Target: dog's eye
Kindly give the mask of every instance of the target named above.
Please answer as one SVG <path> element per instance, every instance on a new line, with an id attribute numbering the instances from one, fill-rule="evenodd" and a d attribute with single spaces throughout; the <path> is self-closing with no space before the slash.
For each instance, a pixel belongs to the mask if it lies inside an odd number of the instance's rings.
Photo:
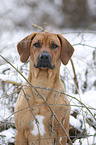
<path id="1" fill-rule="evenodd" d="M 33 46 L 36 46 L 34 47 L 38 48 L 40 47 L 40 43 L 38 42 L 36 43 L 34 43 Z"/>
<path id="2" fill-rule="evenodd" d="M 52 43 L 51 48 L 53 49 L 57 49 L 55 48 L 60 47 L 54 43 Z"/>

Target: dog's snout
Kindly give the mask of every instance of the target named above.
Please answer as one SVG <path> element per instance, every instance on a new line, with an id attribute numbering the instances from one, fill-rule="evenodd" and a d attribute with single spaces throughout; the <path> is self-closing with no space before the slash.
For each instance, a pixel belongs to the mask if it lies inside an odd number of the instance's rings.
<path id="1" fill-rule="evenodd" d="M 39 55 L 39 59 L 43 61 L 45 61 L 50 60 L 50 56 L 47 52 L 43 52 Z"/>
<path id="2" fill-rule="evenodd" d="M 34 66 L 36 68 L 45 68 L 54 69 L 55 65 L 52 65 L 52 59 L 49 53 L 44 51 L 45 52 L 41 52 L 38 57 L 37 62 L 37 66 L 35 63 Z"/>

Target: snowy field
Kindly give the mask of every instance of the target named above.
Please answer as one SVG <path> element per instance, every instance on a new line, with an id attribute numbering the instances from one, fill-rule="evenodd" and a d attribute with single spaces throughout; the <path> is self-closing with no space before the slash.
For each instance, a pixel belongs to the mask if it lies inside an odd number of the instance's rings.
<path id="1" fill-rule="evenodd" d="M 59 33 L 63 32 L 62 33 L 62 34 L 74 47 L 75 51 L 73 56 L 72 57 L 77 77 L 79 89 L 78 87 L 78 94 L 75 94 L 76 87 L 74 82 L 73 80 L 74 76 L 72 66 L 70 61 L 67 66 L 61 65 L 60 74 L 61 77 L 63 77 L 65 86 L 66 92 L 70 101 L 71 107 L 71 113 L 72 115 L 74 111 L 78 113 L 76 117 L 70 115 L 70 124 L 82 132 L 82 131 L 86 130 L 85 133 L 86 134 L 85 138 L 79 139 L 78 139 L 72 144 L 77 145 L 96 145 L 96 32 L 76 32 L 69 30 L 64 31 L 66 30 L 58 31 L 54 30 L 54 32 Z M 23 32 L 20 31 L 16 32 L 9 32 L 3 33 L 3 35 L 0 39 L 0 54 L 16 67 L 27 79 L 28 73 L 28 63 L 26 64 L 21 63 L 20 60 L 16 47 L 17 43 L 26 36 L 30 34 L 32 32 Z M 16 101 L 17 95 L 14 94 L 12 100 L 11 99 L 13 87 L 10 83 L 9 87 L 8 85 L 2 86 L 2 83 L 0 83 L 0 121 L 6 121 L 7 117 L 11 123 L 14 123 L 14 115 L 12 115 L 13 111 L 12 109 L 14 106 Z M 17 83 L 24 84 L 25 80 L 18 74 L 14 68 L 4 60 L 3 60 L 0 55 L 0 80 L 5 81 L 13 81 Z M 10 128 L 7 130 L 3 130 L 5 131 L 0 132 L 0 145 L 7 145 L 9 141 L 10 142 L 14 142 L 14 138 L 16 131 L 15 129 Z"/>

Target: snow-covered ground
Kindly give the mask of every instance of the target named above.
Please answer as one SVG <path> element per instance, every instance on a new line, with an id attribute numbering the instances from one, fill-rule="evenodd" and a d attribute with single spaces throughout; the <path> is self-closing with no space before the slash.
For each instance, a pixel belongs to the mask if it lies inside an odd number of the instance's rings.
<path id="1" fill-rule="evenodd" d="M 60 74 L 60 75 L 64 77 L 64 82 L 66 90 L 66 93 L 70 96 L 68 96 L 70 101 L 71 107 L 71 114 L 75 111 L 79 113 L 78 114 L 76 118 L 71 115 L 70 117 L 70 124 L 75 127 L 79 129 L 78 130 L 82 131 L 82 130 L 86 129 L 86 133 L 88 136 L 80 140 L 80 139 L 76 140 L 73 145 L 79 145 L 81 141 L 83 145 L 95 145 L 96 143 L 96 34 L 95 32 L 91 33 L 87 33 L 81 32 L 82 33 L 74 32 L 70 32 L 71 30 L 66 31 L 64 30 L 57 30 L 59 31 L 54 30 L 54 32 L 59 33 L 63 32 L 62 33 L 63 36 L 73 45 L 75 50 L 74 54 L 72 58 L 74 65 L 77 77 L 79 88 L 79 94 L 75 94 L 74 92 L 75 88 L 75 83 L 74 85 L 73 76 L 74 78 L 72 67 L 70 61 L 67 66 L 63 66 L 63 64 L 61 65 Z M 8 32 L 4 33 L 2 37 L 1 36 L 0 47 L 0 54 L 13 64 L 16 68 L 22 72 L 25 77 L 29 76 L 28 75 L 28 63 L 24 65 L 24 64 L 20 62 L 20 60 L 16 47 L 17 43 L 26 36 L 32 32 L 27 32 L 17 31 L 19 32 L 14 32 L 12 33 Z M 0 79 L 6 81 L 8 80 L 11 81 L 17 82 L 23 84 L 25 81 L 11 66 L 0 57 Z M 2 87 L 0 87 L 0 121 L 4 121 L 7 117 L 13 121 L 14 123 L 13 118 L 14 116 L 9 117 L 12 113 L 12 111 L 10 108 L 10 103 L 8 106 L 8 102 L 9 96 L 6 100 L 6 93 L 3 92 Z M 4 144 L 3 143 L 5 139 L 5 145 L 9 142 L 13 142 L 16 131 L 11 128 L 10 129 L 0 132 L 0 144 Z M 12 89 L 8 89 L 8 95 L 12 94 Z M 84 87 L 85 82 L 86 83 L 86 87 Z M 13 104 L 13 108 L 14 106 L 16 104 Z M 95 56 L 93 55 L 95 52 Z"/>
<path id="2" fill-rule="evenodd" d="M 81 140 L 79 139 L 74 142 L 74 145 L 96 145 L 96 32 L 88 32 L 81 30 L 77 32 L 73 30 L 56 30 L 55 26 L 59 26 L 63 24 L 65 16 L 61 11 L 62 5 L 62 0 L 57 0 L 49 1 L 41 0 L 40 3 L 36 0 L 29 0 L 31 1 L 23 0 L 20 1 L 18 0 L 3 0 L 0 3 L 0 54 L 16 67 L 27 79 L 28 73 L 28 67 L 29 69 L 28 63 L 26 64 L 21 63 L 19 56 L 17 52 L 16 46 L 19 41 L 31 33 L 35 29 L 31 27 L 33 23 L 40 24 L 48 25 L 47 30 L 52 32 L 58 33 L 62 33 L 63 36 L 73 45 L 75 50 L 74 54 L 72 58 L 74 65 L 77 77 L 79 89 L 79 94 L 75 94 L 76 87 L 73 80 L 74 76 L 71 63 L 70 61 L 67 66 L 61 65 L 60 74 L 64 79 L 64 83 L 67 95 L 70 101 L 71 107 L 70 124 L 75 127 L 79 130 L 82 131 L 86 130 L 85 134 L 89 135 Z M 0 130 L 1 128 L 1 121 L 5 122 L 7 118 L 9 122 L 14 123 L 14 119 L 13 110 L 18 94 L 14 92 L 18 89 L 11 84 L 4 84 L 4 82 L 0 82 Z M 12 82 L 13 81 L 22 84 L 26 81 L 9 65 L 0 55 L 0 80 L 4 81 L 8 81 Z M 8 142 L 14 142 L 14 138 L 16 133 L 15 129 L 10 128 L 1 132 L 0 133 L 0 145 L 8 145 Z M 95 18 L 96 14 L 96 0 L 87 0 L 88 7 L 89 11 L 89 15 Z M 73 112 L 77 113 L 76 117 L 72 116 Z M 90 28 L 96 25 L 96 24 L 92 24 Z M 53 31 L 52 24 L 55 28 Z M 51 26 L 51 30 L 50 27 L 48 27 Z"/>

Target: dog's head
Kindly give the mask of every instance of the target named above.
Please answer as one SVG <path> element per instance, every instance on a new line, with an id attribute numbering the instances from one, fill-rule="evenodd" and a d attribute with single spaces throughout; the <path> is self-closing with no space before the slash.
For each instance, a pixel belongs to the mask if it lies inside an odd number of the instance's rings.
<path id="1" fill-rule="evenodd" d="M 56 34 L 45 32 L 40 32 L 38 33 L 33 33 L 25 38 L 21 41 L 18 43 L 17 48 L 20 55 L 20 58 L 22 62 L 26 62 L 30 56 L 31 59 L 34 64 L 35 69 L 36 68 L 45 69 L 54 69 L 58 61 L 62 61 L 63 64 L 66 65 L 71 57 L 74 51 L 74 49 L 70 43 L 61 35 L 60 34 Z"/>

